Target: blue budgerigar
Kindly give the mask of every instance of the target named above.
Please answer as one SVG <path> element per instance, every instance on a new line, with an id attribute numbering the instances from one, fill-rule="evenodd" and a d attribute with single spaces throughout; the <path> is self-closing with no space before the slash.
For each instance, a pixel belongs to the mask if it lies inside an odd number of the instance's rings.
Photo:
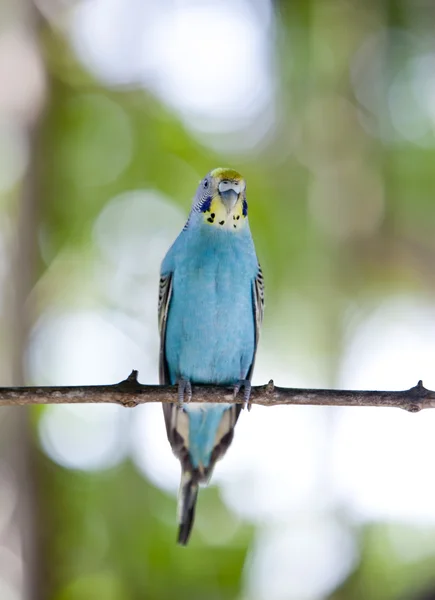
<path id="1" fill-rule="evenodd" d="M 159 324 L 161 340 L 160 359 L 160 383 L 165 384 L 178 384 L 179 404 L 163 404 L 167 434 L 174 453 L 181 461 L 182 473 L 179 498 L 179 524 L 178 543 L 187 544 L 192 528 L 199 484 L 209 481 L 215 462 L 224 455 L 232 440 L 234 430 L 242 405 L 226 403 L 191 403 L 191 384 L 212 384 L 234 386 L 235 395 L 243 386 L 245 402 L 249 401 L 250 386 L 264 305 L 263 277 L 257 258 L 248 222 L 248 209 L 245 180 L 236 171 L 226 168 L 217 168 L 209 173 L 199 184 L 186 225 L 168 252 L 162 264 L 159 294 Z"/>

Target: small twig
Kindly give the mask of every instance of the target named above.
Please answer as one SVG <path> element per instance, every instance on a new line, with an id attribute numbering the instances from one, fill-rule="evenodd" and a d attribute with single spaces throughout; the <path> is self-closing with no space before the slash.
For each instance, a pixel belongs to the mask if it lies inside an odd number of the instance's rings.
<path id="1" fill-rule="evenodd" d="M 143 385 L 137 381 L 137 371 L 133 371 L 126 380 L 114 385 L 49 387 L 22 387 L 0 388 L 0 406 L 48 404 L 113 403 L 128 407 L 134 407 L 140 404 L 152 402 L 177 402 L 177 386 Z M 315 405 L 340 407 L 347 406 L 369 406 L 401 408 L 411 412 L 419 412 L 422 408 L 435 408 L 435 392 L 424 388 L 422 381 L 408 390 L 400 391 L 368 391 L 280 388 L 270 381 L 267 385 L 252 386 L 251 403 L 267 406 L 282 405 Z M 194 385 L 193 390 L 194 402 L 234 402 L 232 388 L 206 385 Z M 239 403 L 243 402 L 240 395 Z"/>

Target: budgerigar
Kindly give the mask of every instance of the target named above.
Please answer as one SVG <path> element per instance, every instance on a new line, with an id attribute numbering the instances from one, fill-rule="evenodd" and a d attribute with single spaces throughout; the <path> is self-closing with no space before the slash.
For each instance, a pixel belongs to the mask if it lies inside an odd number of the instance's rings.
<path id="1" fill-rule="evenodd" d="M 162 263 L 159 293 L 160 365 L 160 384 L 178 384 L 179 404 L 163 404 L 167 434 L 174 453 L 181 462 L 182 472 L 178 505 L 179 522 L 178 543 L 185 545 L 189 538 L 193 523 L 199 484 L 209 480 L 216 461 L 224 455 L 233 438 L 233 432 L 242 404 L 190 402 L 192 384 L 212 384 L 234 386 L 235 395 L 243 385 L 245 402 L 249 400 L 250 386 L 264 305 L 263 277 L 257 258 L 248 222 L 248 209 L 245 180 L 236 171 L 226 168 L 217 168 L 209 173 L 199 184 L 186 225 L 168 252 Z"/>

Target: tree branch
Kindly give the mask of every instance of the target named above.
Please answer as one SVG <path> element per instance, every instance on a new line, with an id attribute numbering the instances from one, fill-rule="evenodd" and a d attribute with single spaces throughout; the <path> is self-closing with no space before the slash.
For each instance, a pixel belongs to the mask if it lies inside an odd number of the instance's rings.
<path id="1" fill-rule="evenodd" d="M 152 402 L 160 402 L 169 403 L 177 401 L 177 386 L 143 385 L 137 381 L 137 371 L 133 371 L 126 380 L 112 385 L 59 387 L 18 387 L 0 388 L 0 406 L 46 404 L 113 403 L 128 407 L 134 407 L 140 404 Z M 402 408 L 410 412 L 417 412 L 425 408 L 435 408 L 435 391 L 427 390 L 420 380 L 416 386 L 404 391 L 364 391 L 286 388 L 277 387 L 271 380 L 267 385 L 252 386 L 251 403 L 267 406 L 282 405 L 313 405 L 343 407 L 348 406 L 370 406 Z M 235 402 L 231 388 L 226 387 L 198 385 L 193 387 L 194 402 Z"/>

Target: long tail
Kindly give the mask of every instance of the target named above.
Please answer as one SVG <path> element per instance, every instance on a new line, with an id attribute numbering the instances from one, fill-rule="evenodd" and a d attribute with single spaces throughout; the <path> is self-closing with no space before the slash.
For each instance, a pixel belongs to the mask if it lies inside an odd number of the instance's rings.
<path id="1" fill-rule="evenodd" d="M 182 545 L 186 545 L 189 539 L 192 528 L 194 522 L 195 510 L 198 492 L 198 483 L 194 479 L 191 472 L 183 471 L 182 475 L 179 493 L 178 508 L 179 529 L 178 534 L 178 543 Z"/>

